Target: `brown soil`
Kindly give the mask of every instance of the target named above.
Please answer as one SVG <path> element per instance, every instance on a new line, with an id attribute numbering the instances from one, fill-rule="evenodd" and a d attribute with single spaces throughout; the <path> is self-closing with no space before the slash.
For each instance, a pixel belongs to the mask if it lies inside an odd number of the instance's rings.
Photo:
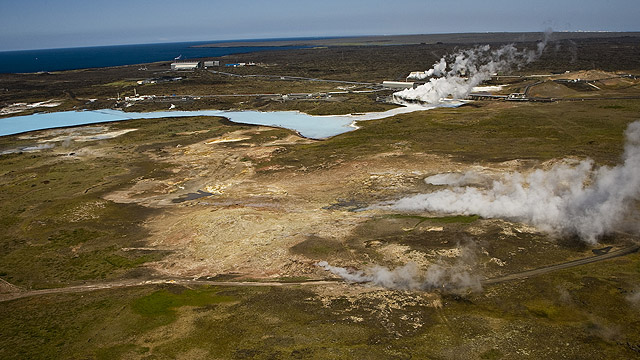
<path id="1" fill-rule="evenodd" d="M 422 178 L 427 174 L 459 170 L 461 166 L 444 157 L 421 153 L 408 153 L 398 150 L 349 161 L 328 161 L 322 169 L 311 171 L 303 167 L 282 169 L 276 172 L 268 168 L 256 168 L 256 163 L 267 159 L 283 145 L 295 143 L 308 143 L 313 141 L 292 135 L 285 139 L 256 145 L 235 140 L 255 136 L 267 128 L 254 128 L 250 130 L 241 130 L 191 145 L 166 149 L 169 155 L 158 160 L 171 164 L 171 177 L 167 179 L 141 179 L 128 188 L 110 193 L 105 198 L 116 202 L 135 203 L 154 208 L 163 208 L 163 213 L 145 223 L 151 233 L 149 246 L 153 249 L 174 251 L 169 257 L 151 266 L 165 276 L 200 277 L 232 273 L 251 278 L 271 278 L 301 276 L 314 278 L 327 276 L 314 264 L 317 260 L 288 250 L 312 236 L 339 244 L 350 238 L 354 230 L 372 217 L 380 215 L 382 210 L 353 211 L 349 208 L 336 205 L 346 200 L 360 204 L 371 205 L 400 193 L 410 192 L 423 185 Z M 383 260 L 401 263 L 411 261 L 426 265 L 425 254 L 402 245 L 389 244 L 376 249 Z M 208 192 L 214 195 L 178 203 L 172 201 L 182 196 L 199 190 Z M 520 168 L 523 164 L 510 162 L 492 165 L 502 171 Z"/>

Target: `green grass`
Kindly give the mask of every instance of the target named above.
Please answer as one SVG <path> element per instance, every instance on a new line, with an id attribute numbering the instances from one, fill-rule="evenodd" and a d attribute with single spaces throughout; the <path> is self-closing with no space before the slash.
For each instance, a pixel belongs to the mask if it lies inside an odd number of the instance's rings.
<path id="1" fill-rule="evenodd" d="M 149 353 L 150 348 L 145 346 L 140 346 L 133 344 L 119 344 L 112 346 L 108 347 L 100 348 L 95 351 L 95 358 L 99 360 L 123 359 L 131 356 L 138 357 Z"/>
<path id="2" fill-rule="evenodd" d="M 307 239 L 297 244 L 289 249 L 291 253 L 302 255 L 310 259 L 323 260 L 331 258 L 339 258 L 348 257 L 348 250 L 343 243 L 335 240 L 330 240 L 315 236 L 312 236 Z"/>
<path id="3" fill-rule="evenodd" d="M 200 307 L 209 305 L 235 301 L 235 297 L 232 296 L 218 295 L 205 288 L 200 290 L 181 290 L 177 293 L 173 293 L 167 290 L 160 290 L 138 299 L 133 302 L 132 307 L 133 312 L 147 318 L 151 327 L 169 324 L 177 319 L 176 309 L 183 306 L 193 306 Z"/>
<path id="4" fill-rule="evenodd" d="M 496 349 L 491 349 L 482 353 L 480 356 L 481 359 L 492 360 L 497 360 L 503 358 L 503 354 L 500 350 Z"/>
<path id="5" fill-rule="evenodd" d="M 71 246 L 80 244 L 103 235 L 103 234 L 97 231 L 88 230 L 83 228 L 77 228 L 72 230 L 61 230 L 54 234 L 49 237 L 48 241 L 58 246 Z"/>
<path id="6" fill-rule="evenodd" d="M 175 308 L 183 306 L 203 306 L 209 304 L 215 304 L 225 302 L 230 302 L 236 299 L 231 296 L 224 296 L 213 294 L 207 289 L 197 290 L 184 290 L 177 293 L 173 293 L 165 289 L 163 289 L 136 300 L 132 306 L 133 311 L 138 314 L 148 317 L 152 317 L 169 314 L 175 311 Z"/>
<path id="7" fill-rule="evenodd" d="M 578 312 L 570 306 L 566 306 L 566 304 L 559 304 L 558 302 L 547 299 L 536 299 L 528 301 L 523 304 L 529 313 L 536 317 L 547 319 L 555 323 L 570 322 L 578 322 L 583 321 L 587 318 Z"/>

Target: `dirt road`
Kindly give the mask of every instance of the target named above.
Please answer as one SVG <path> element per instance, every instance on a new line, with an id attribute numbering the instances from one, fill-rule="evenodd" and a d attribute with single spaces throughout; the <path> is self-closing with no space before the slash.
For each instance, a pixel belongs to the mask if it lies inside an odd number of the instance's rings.
<path id="1" fill-rule="evenodd" d="M 590 257 L 553 265 L 513 274 L 495 278 L 483 280 L 482 283 L 483 286 L 500 283 L 528 278 L 564 269 L 587 264 L 605 260 L 630 254 L 636 252 L 640 249 L 640 245 L 634 245 L 628 247 L 606 253 L 607 254 L 598 255 Z"/>
<path id="2" fill-rule="evenodd" d="M 125 280 L 65 287 L 25 291 L 19 291 L 8 293 L 0 294 L 0 302 L 8 301 L 21 298 L 43 295 L 67 293 L 78 293 L 106 289 L 110 289 L 163 284 L 175 284 L 185 286 L 193 285 L 230 286 L 240 286 L 244 287 L 248 286 L 259 287 L 269 286 L 273 287 L 290 286 L 308 286 L 333 284 L 341 282 L 343 280 L 313 280 L 293 282 L 247 281 L 221 281 L 194 279 L 156 279 L 152 280 Z"/>
<path id="3" fill-rule="evenodd" d="M 88 292 L 98 290 L 162 284 L 175 284 L 184 286 L 195 285 L 228 286 L 255 286 L 260 287 L 269 286 L 273 287 L 292 286 L 316 286 L 341 283 L 342 279 L 330 280 L 311 280 L 292 282 L 248 281 L 221 281 L 198 279 L 154 279 L 152 280 L 125 280 L 47 289 L 24 291 L 8 283 L 4 282 L 13 287 L 11 292 L 0 294 L 0 302 L 8 301 L 21 298 L 50 294 L 73 293 Z M 483 286 L 524 279 L 564 269 L 610 259 L 634 253 L 640 250 L 640 245 L 634 245 L 603 254 L 544 267 L 490 279 L 486 279 L 481 282 Z"/>

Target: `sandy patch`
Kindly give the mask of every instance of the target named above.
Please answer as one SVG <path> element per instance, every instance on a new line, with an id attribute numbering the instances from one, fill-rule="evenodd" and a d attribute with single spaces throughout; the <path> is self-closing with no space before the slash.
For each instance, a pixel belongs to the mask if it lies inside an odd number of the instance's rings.
<path id="1" fill-rule="evenodd" d="M 6 115 L 18 113 L 22 112 L 26 110 L 37 108 L 49 108 L 56 107 L 62 104 L 62 102 L 55 100 L 49 100 L 33 103 L 14 103 L 0 109 L 0 115 Z"/>
<path id="2" fill-rule="evenodd" d="M 85 135 L 75 134 L 72 132 L 67 135 L 58 136 L 50 139 L 40 140 L 40 142 L 59 142 L 72 141 L 81 142 L 96 141 L 110 139 L 126 134 L 130 132 L 136 131 L 139 129 L 122 129 L 124 130 L 110 131 L 106 131 L 98 132 L 93 134 Z"/>
<path id="3" fill-rule="evenodd" d="M 174 249 L 173 253 L 163 260 L 152 265 L 155 270 L 171 276 L 205 277 L 233 273 L 252 278 L 270 278 L 286 276 L 307 276 L 316 278 L 327 276 L 312 264 L 318 261 L 290 253 L 289 248 L 306 240 L 311 236 L 341 242 L 352 237 L 355 229 L 373 216 L 382 214 L 378 209 L 356 212 L 330 206 L 344 199 L 373 204 L 381 199 L 389 198 L 426 186 L 422 180 L 425 175 L 446 171 L 460 171 L 462 166 L 445 157 L 428 154 L 410 154 L 402 157 L 373 155 L 368 158 L 353 160 L 336 160 L 328 158 L 326 163 L 313 170 L 295 168 L 273 173 L 255 171 L 253 160 L 271 156 L 284 142 L 297 142 L 299 137 L 289 137 L 283 141 L 267 141 L 266 145 L 230 146 L 215 140 L 252 138 L 250 131 L 235 131 L 221 137 L 186 146 L 166 148 L 162 158 L 150 153 L 154 160 L 172 164 L 170 179 L 141 179 L 131 186 L 106 195 L 104 199 L 165 209 L 161 214 L 145 222 L 150 234 L 147 247 L 162 249 Z M 457 257 L 456 249 L 442 250 L 438 253 L 426 254 L 398 244 L 380 244 L 375 248 L 385 261 L 396 264 L 416 263 L 421 267 L 427 267 L 437 257 Z M 211 195 L 177 203 L 172 201 L 202 189 Z M 443 227 L 432 227 L 429 231 L 443 231 Z M 518 164 L 500 164 L 501 169 Z M 363 254 L 354 254 L 354 260 L 362 258 Z M 487 229 L 480 227 L 482 234 Z"/>

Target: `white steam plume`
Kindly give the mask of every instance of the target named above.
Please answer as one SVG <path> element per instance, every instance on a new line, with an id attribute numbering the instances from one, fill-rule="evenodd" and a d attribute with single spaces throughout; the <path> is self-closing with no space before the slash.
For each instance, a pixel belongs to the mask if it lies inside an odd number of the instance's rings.
<path id="1" fill-rule="evenodd" d="M 369 283 L 389 289 L 404 290 L 439 290 L 456 293 L 482 290 L 480 274 L 473 272 L 472 267 L 476 264 L 474 246 L 461 247 L 461 254 L 453 265 L 440 261 L 431 265 L 425 270 L 420 270 L 415 263 L 411 262 L 403 266 L 392 269 L 381 266 L 372 266 L 363 271 L 353 270 L 341 267 L 331 266 L 325 261 L 318 262 L 317 265 L 349 282 L 360 283 Z"/>
<path id="2" fill-rule="evenodd" d="M 535 226 L 542 231 L 563 236 L 568 235 L 577 235 L 589 244 L 595 244 L 601 236 L 628 226 L 625 219 L 632 215 L 637 215 L 635 206 L 640 198 L 640 121 L 630 123 L 625 133 L 626 139 L 623 163 L 614 167 L 594 167 L 592 160 L 585 160 L 572 167 L 566 163 L 554 165 L 549 171 L 537 170 L 525 176 L 517 172 L 507 174 L 499 181 L 495 181 L 487 190 L 469 186 L 455 186 L 450 189 L 412 196 L 398 200 L 390 205 L 394 210 L 409 211 L 433 211 L 449 213 L 474 214 L 489 218 L 500 218 L 527 223 Z M 635 228 L 631 230 L 637 231 L 637 223 L 633 222 Z M 456 184 L 456 178 L 451 177 L 452 183 Z M 441 180 L 447 177 L 435 178 Z"/>
<path id="3" fill-rule="evenodd" d="M 473 88 L 489 78 L 496 72 L 509 70 L 514 67 L 519 67 L 534 61 L 540 57 L 546 46 L 551 33 L 549 28 L 544 34 L 543 40 L 538 43 L 535 50 L 519 50 L 511 43 L 493 51 L 490 45 L 478 46 L 471 49 L 461 51 L 453 55 L 444 57 L 434 64 L 432 68 L 422 73 L 418 72 L 410 74 L 409 78 L 420 80 L 432 77 L 430 81 L 413 89 L 408 89 L 394 93 L 393 98 L 396 103 L 403 104 L 413 101 L 418 101 L 433 104 L 437 104 L 448 98 L 457 99 L 463 99 L 469 95 Z"/>

